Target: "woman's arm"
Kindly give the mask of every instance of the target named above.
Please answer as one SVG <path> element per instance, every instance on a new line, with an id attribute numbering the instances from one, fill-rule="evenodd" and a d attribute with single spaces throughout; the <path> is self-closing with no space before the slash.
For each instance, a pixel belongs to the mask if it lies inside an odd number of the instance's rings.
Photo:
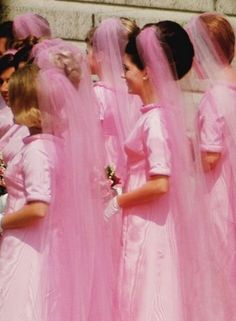
<path id="1" fill-rule="evenodd" d="M 45 217 L 47 210 L 49 205 L 46 203 L 38 201 L 34 201 L 36 202 L 31 202 L 25 205 L 24 207 L 17 211 L 8 215 L 6 215 L 2 218 L 1 223 L 3 230 L 10 229 L 21 228 L 29 226 L 33 224 L 39 220 Z"/>
<path id="2" fill-rule="evenodd" d="M 221 153 L 219 152 L 202 152 L 202 163 L 204 171 L 207 172 L 212 170 L 216 167 L 221 156 Z"/>
<path id="3" fill-rule="evenodd" d="M 139 205 L 155 199 L 160 196 L 164 194 L 168 191 L 169 187 L 169 177 L 164 175 L 155 175 L 150 178 L 143 186 L 134 190 L 123 194 L 118 196 L 117 199 L 118 205 L 122 208 Z"/>

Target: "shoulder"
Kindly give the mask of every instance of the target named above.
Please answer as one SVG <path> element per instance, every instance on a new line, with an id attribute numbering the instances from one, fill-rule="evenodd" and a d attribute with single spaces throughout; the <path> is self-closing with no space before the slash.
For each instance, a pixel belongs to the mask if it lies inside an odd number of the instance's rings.
<path id="1" fill-rule="evenodd" d="M 25 144 L 23 151 L 23 157 L 24 159 L 35 163 L 36 164 L 40 162 L 45 161 L 50 163 L 54 163 L 57 157 L 57 153 L 60 149 L 60 143 L 53 137 L 46 137 L 48 138 L 43 137 L 35 139 L 29 140 L 31 139 L 27 137 L 24 142 Z"/>
<path id="2" fill-rule="evenodd" d="M 144 129 L 152 128 L 152 127 L 157 129 L 158 128 L 162 127 L 164 124 L 163 112 L 161 108 L 157 108 L 150 110 L 143 115 L 142 114 L 143 120 Z"/>

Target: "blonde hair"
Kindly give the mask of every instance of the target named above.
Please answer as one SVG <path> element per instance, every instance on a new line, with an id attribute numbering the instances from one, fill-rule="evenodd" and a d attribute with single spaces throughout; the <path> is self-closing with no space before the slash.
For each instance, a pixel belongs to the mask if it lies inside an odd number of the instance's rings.
<path id="1" fill-rule="evenodd" d="M 139 28 L 137 24 L 136 25 L 136 21 L 125 17 L 120 17 L 120 20 L 124 28 L 126 29 L 128 38 L 134 33 L 137 33 L 139 30 Z"/>
<path id="2" fill-rule="evenodd" d="M 38 66 L 31 64 L 33 65 L 28 65 L 16 71 L 12 76 L 9 83 L 9 97 L 10 105 L 14 115 L 15 122 L 18 124 L 27 126 L 28 128 L 33 127 L 37 128 L 41 128 L 41 113 L 39 109 L 38 103 L 37 92 L 37 78 L 39 70 Z"/>
<path id="3" fill-rule="evenodd" d="M 231 25 L 222 15 L 214 13 L 204 13 L 199 16 L 200 19 L 204 24 L 209 32 L 210 37 L 212 40 L 217 51 L 218 50 L 219 50 L 223 60 L 224 61 L 230 64 L 232 61 L 234 57 L 235 47 L 235 36 L 234 31 Z"/>
<path id="4" fill-rule="evenodd" d="M 132 34 L 138 32 L 139 30 L 139 29 L 138 25 L 137 25 L 135 20 L 132 20 L 128 18 L 124 17 L 121 17 L 119 18 L 121 22 L 127 33 L 127 37 L 129 38 Z M 85 41 L 87 44 L 88 45 L 92 47 L 93 45 L 93 38 L 96 31 L 98 27 L 92 27 L 88 32 L 86 36 Z"/>

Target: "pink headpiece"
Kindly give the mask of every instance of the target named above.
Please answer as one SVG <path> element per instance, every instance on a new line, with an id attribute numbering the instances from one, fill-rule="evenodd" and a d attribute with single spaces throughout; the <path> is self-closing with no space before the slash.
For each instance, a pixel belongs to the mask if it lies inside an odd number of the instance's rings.
<path id="1" fill-rule="evenodd" d="M 90 74 L 88 72 L 87 59 L 77 47 L 63 41 L 57 45 L 48 47 L 37 54 L 36 61 L 40 67 L 38 82 L 38 98 L 43 120 L 43 131 L 52 133 L 62 138 L 63 148 L 60 158 L 61 162 L 61 171 L 55 179 L 54 192 L 54 201 L 51 206 L 51 210 L 48 216 L 51 230 L 58 230 L 55 234 L 47 234 L 48 253 L 44 253 L 44 257 L 46 269 L 41 283 L 47 290 L 47 304 L 44 310 L 44 320 L 78 320 L 82 321 L 111 320 L 118 311 L 113 311 L 112 298 L 114 289 L 112 277 L 113 269 L 112 255 L 103 216 L 103 187 L 105 182 L 104 169 L 104 154 L 100 128 L 98 109 L 94 98 Z M 46 262 L 53 262 L 51 266 Z"/>
<path id="2" fill-rule="evenodd" d="M 111 102 L 108 102 L 107 107 L 113 118 L 115 126 L 116 137 L 118 141 L 119 156 L 118 165 L 117 164 L 119 175 L 124 175 L 125 161 L 123 148 L 124 142 L 133 126 L 139 116 L 139 108 L 141 104 L 140 100 L 135 97 L 128 94 L 128 90 L 125 81 L 122 77 L 124 75 L 123 64 L 123 57 L 125 53 L 125 48 L 128 41 L 128 33 L 120 20 L 116 18 L 110 18 L 102 21 L 102 22 L 95 31 L 93 39 L 93 51 L 100 68 L 101 75 L 101 79 L 112 91 L 113 98 Z"/>
<path id="3" fill-rule="evenodd" d="M 195 171 L 193 161 L 190 156 L 189 143 L 186 136 L 185 119 L 183 107 L 184 102 L 177 82 L 170 67 L 169 63 L 154 27 L 148 27 L 143 30 L 137 38 L 137 44 L 138 50 L 146 68 L 150 79 L 155 87 L 157 95 L 161 100 L 163 121 L 167 130 L 169 144 L 171 152 L 171 165 L 170 188 L 169 195 L 177 242 L 179 273 L 181 288 L 181 295 L 183 302 L 183 320 L 223 320 L 223 315 L 227 318 L 233 319 L 233 312 L 229 309 L 233 307 L 230 297 L 227 297 L 229 305 L 228 307 L 224 296 L 225 292 L 220 287 L 231 278 L 225 279 L 224 264 L 221 260 L 222 257 L 228 258 L 227 253 L 222 253 L 222 248 L 213 250 L 217 236 L 214 232 L 207 202 L 207 195 L 202 177 L 200 172 Z M 235 286 L 229 287 L 234 295 Z M 219 260 L 215 253 L 223 254 Z M 214 302 L 217 302 L 217 307 L 214 306 Z M 236 296 L 232 296 L 232 302 Z"/>
<path id="4" fill-rule="evenodd" d="M 17 39 L 24 39 L 28 37 L 29 36 L 34 36 L 38 38 L 45 37 L 51 38 L 51 32 L 49 24 L 47 20 L 41 16 L 37 14 L 31 13 L 26 13 L 21 15 L 16 16 L 13 22 L 13 27 L 15 35 Z"/>

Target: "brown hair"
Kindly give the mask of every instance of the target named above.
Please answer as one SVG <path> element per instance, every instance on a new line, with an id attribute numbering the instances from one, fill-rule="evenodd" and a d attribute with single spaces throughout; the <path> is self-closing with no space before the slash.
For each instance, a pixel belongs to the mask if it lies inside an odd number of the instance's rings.
<path id="1" fill-rule="evenodd" d="M 37 78 L 39 70 L 38 66 L 31 64 L 33 65 L 28 65 L 16 71 L 12 76 L 9 83 L 9 97 L 10 105 L 14 115 L 14 118 L 17 124 L 25 125 L 30 128 L 31 127 L 41 128 L 41 115 L 38 104 L 37 91 Z"/>
<path id="2" fill-rule="evenodd" d="M 90 29 L 87 34 L 85 40 L 86 44 L 92 47 L 93 45 L 93 40 L 94 34 L 97 28 L 98 27 L 94 27 Z"/>
<path id="3" fill-rule="evenodd" d="M 233 29 L 231 25 L 224 17 L 219 14 L 211 13 L 204 13 L 199 16 L 201 22 L 202 21 L 203 22 L 209 32 L 211 38 L 215 46 L 217 51 L 220 51 L 220 53 L 224 62 L 231 63 L 234 57 L 235 45 L 235 35 Z"/>

